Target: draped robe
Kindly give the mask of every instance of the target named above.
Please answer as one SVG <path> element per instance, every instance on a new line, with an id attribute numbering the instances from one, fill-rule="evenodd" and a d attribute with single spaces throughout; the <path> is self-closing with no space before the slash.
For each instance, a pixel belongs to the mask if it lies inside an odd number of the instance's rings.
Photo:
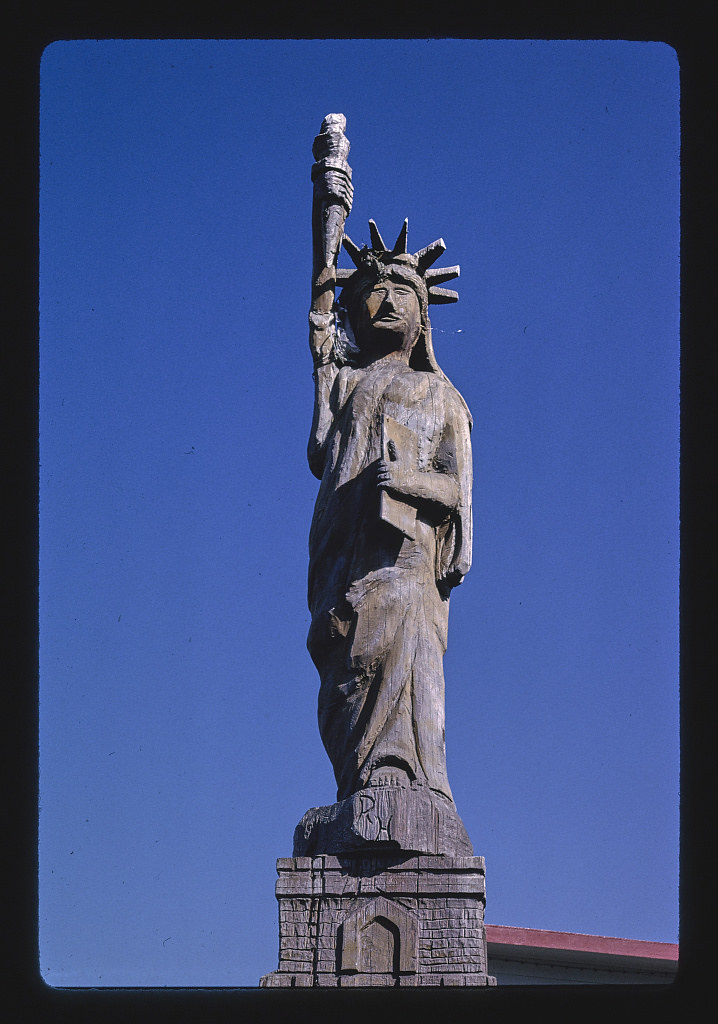
<path id="1" fill-rule="evenodd" d="M 415 370 L 395 358 L 384 358 L 364 369 L 341 367 L 329 395 L 333 422 L 325 439 L 319 439 L 324 463 L 310 534 L 308 596 L 311 619 L 307 645 L 320 676 L 318 711 L 320 734 L 335 771 L 339 801 L 367 785 L 372 770 L 385 764 L 402 766 L 413 785 L 424 785 L 452 800 L 445 760 L 443 655 L 446 649 L 450 590 L 469 569 L 471 556 L 471 481 L 470 416 L 464 400 L 442 373 Z M 398 497 L 417 508 L 414 540 L 380 518 L 375 462 L 382 457 L 382 421 L 387 415 L 416 434 L 419 472 L 447 473 L 457 482 L 455 507 Z"/>

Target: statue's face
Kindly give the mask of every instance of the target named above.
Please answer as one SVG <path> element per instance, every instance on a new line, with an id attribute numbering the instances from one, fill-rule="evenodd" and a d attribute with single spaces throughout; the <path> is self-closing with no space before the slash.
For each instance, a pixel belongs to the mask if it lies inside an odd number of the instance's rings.
<path id="1" fill-rule="evenodd" d="M 384 353 L 397 350 L 410 351 L 418 337 L 421 325 L 421 315 L 419 299 L 414 289 L 406 281 L 386 279 L 378 282 L 364 292 L 361 298 L 359 340 L 360 347 L 376 349 Z"/>

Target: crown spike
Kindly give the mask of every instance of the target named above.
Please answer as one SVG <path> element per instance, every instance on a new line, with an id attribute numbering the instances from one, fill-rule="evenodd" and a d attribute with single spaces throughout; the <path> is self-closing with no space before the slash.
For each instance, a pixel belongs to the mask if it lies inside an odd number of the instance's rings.
<path id="1" fill-rule="evenodd" d="M 359 255 L 361 251 L 357 245 L 345 234 L 343 235 L 342 245 L 356 267 L 358 267 L 360 262 Z"/>
<path id="2" fill-rule="evenodd" d="M 428 286 L 441 284 L 452 279 L 460 276 L 460 267 L 457 265 L 451 267 L 432 269 L 427 270 L 424 276 Z"/>
<path id="3" fill-rule="evenodd" d="M 433 286 L 428 289 L 428 300 L 430 304 L 443 304 L 457 302 L 459 298 L 458 293 L 453 290 Z"/>
<path id="4" fill-rule="evenodd" d="M 424 274 L 427 268 L 431 266 L 446 250 L 446 245 L 441 237 L 424 248 L 418 251 L 415 255 L 418 261 L 418 269 L 420 273 Z"/>
<path id="5" fill-rule="evenodd" d="M 405 218 L 403 225 L 400 231 L 392 251 L 391 255 L 396 256 L 400 254 L 406 254 L 408 251 L 407 247 L 408 227 L 408 218 Z"/>
<path id="6" fill-rule="evenodd" d="M 370 218 L 369 225 L 371 241 L 371 248 L 376 251 L 388 251 L 385 243 L 374 220 Z"/>

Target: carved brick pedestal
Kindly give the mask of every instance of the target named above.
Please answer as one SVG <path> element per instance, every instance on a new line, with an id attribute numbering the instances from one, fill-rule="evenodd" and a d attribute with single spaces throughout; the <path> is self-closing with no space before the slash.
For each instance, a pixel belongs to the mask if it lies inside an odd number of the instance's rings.
<path id="1" fill-rule="evenodd" d="M 327 855 L 279 859 L 276 893 L 279 904 L 280 949 L 278 970 L 261 978 L 262 987 L 355 986 L 494 986 L 495 979 L 488 976 L 484 922 L 485 872 L 484 857 L 417 856 L 398 853 L 393 857 L 337 857 Z"/>

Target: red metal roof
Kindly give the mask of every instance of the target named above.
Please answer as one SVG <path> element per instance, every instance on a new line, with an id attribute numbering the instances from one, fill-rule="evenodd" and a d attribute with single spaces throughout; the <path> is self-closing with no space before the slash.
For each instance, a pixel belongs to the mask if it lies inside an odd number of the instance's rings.
<path id="1" fill-rule="evenodd" d="M 486 924 L 487 942 L 505 945 L 532 947 L 540 949 L 572 950 L 585 952 L 678 961 L 678 944 L 574 933 Z"/>

